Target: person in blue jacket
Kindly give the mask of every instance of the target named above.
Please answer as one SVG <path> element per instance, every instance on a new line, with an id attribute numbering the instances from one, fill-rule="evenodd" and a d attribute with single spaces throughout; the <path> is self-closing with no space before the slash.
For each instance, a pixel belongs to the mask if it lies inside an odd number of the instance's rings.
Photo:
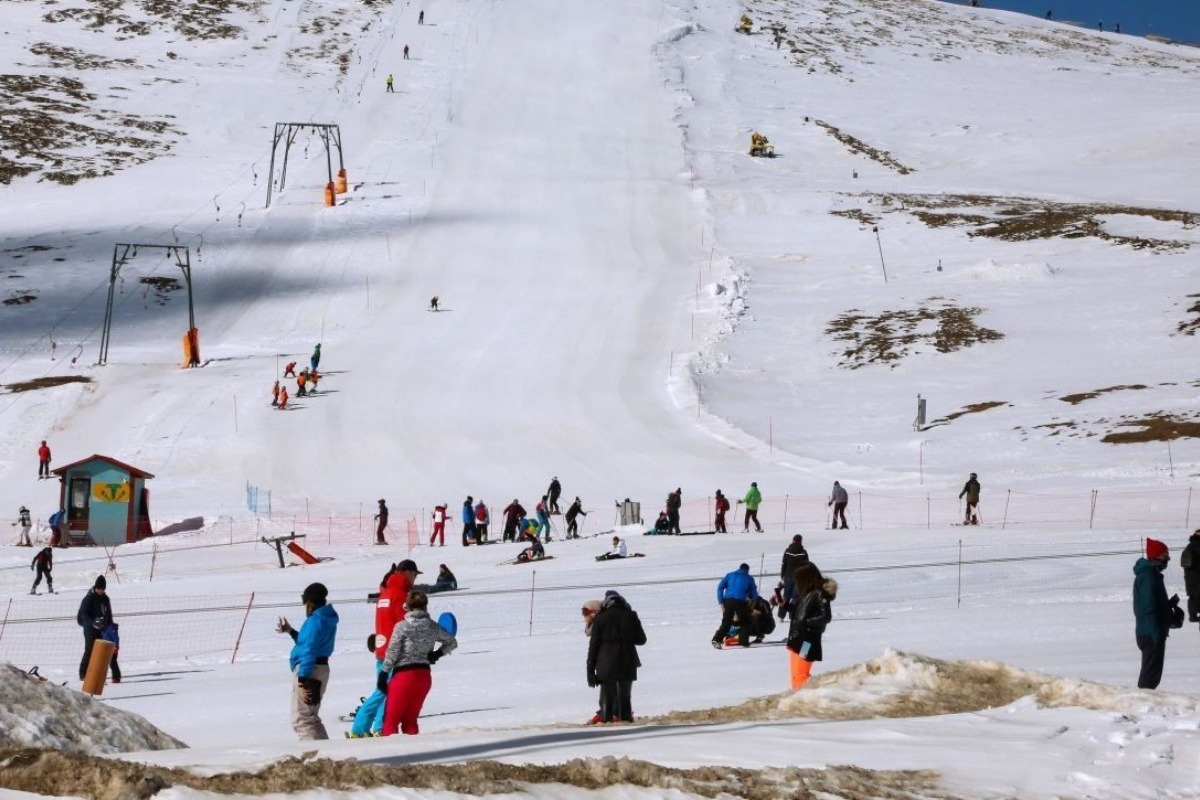
<path id="1" fill-rule="evenodd" d="M 742 622 L 739 628 L 739 644 L 743 647 L 749 647 L 751 627 L 748 623 L 751 618 L 751 603 L 760 597 L 748 564 L 742 562 L 736 570 L 726 574 L 717 586 L 717 600 L 722 609 L 722 620 L 712 640 L 712 646 L 717 649 L 721 649 L 725 638 L 736 619 Z"/>
<path id="2" fill-rule="evenodd" d="M 328 590 L 322 583 L 314 583 L 307 586 L 301 596 L 307 618 L 298 633 L 282 616 L 276 630 L 291 636 L 294 642 L 289 658 L 289 667 L 294 677 L 291 706 L 291 725 L 301 740 L 321 740 L 330 738 L 319 715 L 320 705 L 330 677 L 329 658 L 333 653 L 338 622 L 338 614 L 327 602 Z"/>
<path id="3" fill-rule="evenodd" d="M 1133 568 L 1135 577 L 1132 591 L 1133 609 L 1135 616 L 1135 638 L 1141 654 L 1141 666 L 1138 682 L 1138 688 L 1155 689 L 1159 685 L 1164 664 L 1166 641 L 1172 621 L 1172 608 L 1179 605 L 1178 594 L 1168 600 L 1162 574 L 1169 562 L 1169 550 L 1163 542 L 1147 537 L 1144 557 L 1138 559 Z"/>
<path id="4" fill-rule="evenodd" d="M 472 541 L 476 541 L 477 536 L 476 527 L 476 521 L 472 497 L 468 495 L 462 506 L 461 515 L 463 524 L 462 543 L 464 547 L 468 546 Z"/>

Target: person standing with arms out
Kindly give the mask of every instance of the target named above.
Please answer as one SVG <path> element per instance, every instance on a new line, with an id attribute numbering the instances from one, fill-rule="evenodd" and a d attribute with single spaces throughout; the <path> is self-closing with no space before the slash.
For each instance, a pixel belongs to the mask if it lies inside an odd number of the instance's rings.
<path id="1" fill-rule="evenodd" d="M 15 546 L 32 546 L 30 532 L 32 525 L 31 515 L 27 507 L 22 505 L 19 509 L 18 516 L 18 520 L 12 524 L 19 527 L 19 537 Z"/>
<path id="2" fill-rule="evenodd" d="M 44 576 L 47 583 L 48 593 L 54 594 L 53 585 L 53 581 L 51 573 L 53 568 L 53 549 L 50 547 L 45 547 L 35 556 L 31 564 L 31 570 L 36 569 L 36 576 L 30 592 L 31 595 L 36 595 L 38 587 Z"/>
<path id="3" fill-rule="evenodd" d="M 750 633 L 751 603 L 759 597 L 756 585 L 748 564 L 742 562 L 737 570 L 727 573 L 719 583 L 717 589 L 717 600 L 722 609 L 722 617 L 720 625 L 712 638 L 712 646 L 716 649 L 722 649 L 723 643 L 735 619 L 739 620 L 739 644 L 743 647 L 750 647 Z"/>
<path id="4" fill-rule="evenodd" d="M 50 476 L 51 451 L 46 440 L 42 440 L 38 449 L 39 466 L 38 479 L 48 479 Z"/>
<path id="5" fill-rule="evenodd" d="M 637 669 L 641 666 L 636 647 L 645 645 L 647 640 L 643 627 L 637 614 L 616 590 L 607 590 L 600 610 L 592 621 L 587 661 L 587 677 L 589 688 L 601 687 L 601 723 L 633 722 L 631 696 L 632 684 L 637 680 Z"/>
<path id="6" fill-rule="evenodd" d="M 674 492 L 669 493 L 666 502 L 666 508 L 669 525 L 667 533 L 676 534 L 681 534 L 679 515 L 682 503 L 682 495 L 681 488 L 677 488 Z"/>
<path id="7" fill-rule="evenodd" d="M 488 508 L 481 498 L 475 505 L 473 511 L 474 511 L 476 538 L 477 543 L 483 543 L 487 541 L 490 518 Z"/>
<path id="8" fill-rule="evenodd" d="M 310 358 L 310 369 L 316 371 L 318 368 L 321 357 L 321 344 L 317 343 Z"/>
<path id="9" fill-rule="evenodd" d="M 1163 542 L 1147 538 L 1144 557 L 1138 559 L 1133 568 L 1135 577 L 1132 590 L 1133 608 L 1135 616 L 1135 639 L 1141 654 L 1141 667 L 1138 680 L 1138 689 L 1156 689 L 1160 682 L 1165 659 L 1165 647 L 1171 625 L 1172 607 L 1178 606 L 1178 594 L 1168 600 L 1165 588 L 1163 573 L 1169 562 L 1169 550 Z"/>
<path id="10" fill-rule="evenodd" d="M 457 639 L 428 616 L 428 597 L 423 591 L 413 590 L 406 601 L 407 615 L 394 627 L 378 680 L 378 688 L 387 695 L 386 707 L 382 735 L 388 736 L 400 733 L 416 736 L 419 732 L 418 717 L 432 685 L 430 667 L 457 648 Z"/>
<path id="11" fill-rule="evenodd" d="M 444 540 L 445 528 L 448 517 L 447 504 L 436 505 L 432 515 L 432 532 L 430 542 L 431 548 L 437 541 L 440 546 L 444 546 Z"/>
<path id="12" fill-rule="evenodd" d="M 582 504 L 580 498 L 576 497 L 566 513 L 565 518 L 567 524 L 566 535 L 566 539 L 579 539 L 578 524 L 578 515 L 586 516 L 588 514 L 582 510 Z"/>
<path id="13" fill-rule="evenodd" d="M 79 680 L 84 680 L 91 657 L 94 644 L 113 621 L 111 605 L 106 589 L 106 577 L 101 575 L 96 578 L 93 586 L 82 600 L 77 615 L 77 622 L 84 632 L 84 649 L 79 668 Z M 113 677 L 119 679 L 119 672 L 115 672 Z"/>
<path id="14" fill-rule="evenodd" d="M 714 506 L 714 528 L 717 533 L 727 533 L 726 520 L 726 515 L 730 508 L 730 504 L 727 497 L 723 494 L 721 490 L 716 490 Z"/>
<path id="15" fill-rule="evenodd" d="M 547 512 L 550 514 L 557 514 L 561 513 L 558 502 L 562 489 L 561 485 L 556 475 L 550 482 L 547 493 Z"/>
<path id="16" fill-rule="evenodd" d="M 748 532 L 752 520 L 757 532 L 762 532 L 762 528 L 758 518 L 758 510 L 762 501 L 762 496 L 756 482 L 752 482 L 750 487 L 743 499 L 737 502 L 745 505 L 745 512 L 743 532 Z"/>
<path id="17" fill-rule="evenodd" d="M 375 545 L 386 545 L 387 543 L 384 532 L 388 525 L 389 512 L 384 499 L 379 499 L 378 504 L 378 513 L 374 516 L 374 520 L 377 521 L 376 540 Z"/>
<path id="18" fill-rule="evenodd" d="M 339 617 L 333 607 L 327 603 L 328 590 L 322 583 L 314 583 L 306 587 L 301 596 L 307 618 L 298 633 L 284 617 L 280 617 L 276 630 L 289 635 L 294 643 L 289 658 L 289 667 L 294 677 L 291 698 L 291 725 L 300 740 L 324 740 L 330 738 L 319 715 L 321 702 L 330 678 L 329 658 L 333 654 Z"/>
<path id="19" fill-rule="evenodd" d="M 467 547 L 476 536 L 473 500 L 471 496 L 468 495 L 461 508 L 461 518 L 463 523 L 462 540 L 462 546 Z"/>
<path id="20" fill-rule="evenodd" d="M 848 529 L 848 525 L 846 520 L 845 511 L 849 499 L 847 491 L 841 486 L 840 482 L 835 480 L 832 489 L 830 498 L 827 505 L 833 507 L 833 515 L 830 529 Z"/>
<path id="21" fill-rule="evenodd" d="M 822 636 L 832 617 L 830 604 L 836 598 L 838 587 L 836 581 L 824 578 L 817 567 L 810 562 L 800 566 L 794 574 L 795 592 L 791 611 L 792 619 L 786 644 L 789 651 L 790 667 L 790 686 L 793 691 L 801 688 L 809 679 L 813 663 L 822 660 Z"/>
<path id="22" fill-rule="evenodd" d="M 1187 599 L 1188 620 L 1192 622 L 1200 622 L 1200 528 L 1190 536 L 1181 556 L 1181 565 L 1183 569 Z"/>
<path id="23" fill-rule="evenodd" d="M 517 529 L 519 521 L 526 516 L 527 512 L 515 497 L 514 500 L 503 510 L 504 518 L 503 541 L 516 541 L 517 537 Z"/>
<path id="24" fill-rule="evenodd" d="M 394 93 L 394 80 L 393 75 L 389 73 L 386 78 L 386 93 Z"/>
<path id="25" fill-rule="evenodd" d="M 959 499 L 966 498 L 966 508 L 964 520 L 964 525 L 977 525 L 979 522 L 977 512 L 980 499 L 981 487 L 976 473 L 972 472 L 959 495 Z"/>

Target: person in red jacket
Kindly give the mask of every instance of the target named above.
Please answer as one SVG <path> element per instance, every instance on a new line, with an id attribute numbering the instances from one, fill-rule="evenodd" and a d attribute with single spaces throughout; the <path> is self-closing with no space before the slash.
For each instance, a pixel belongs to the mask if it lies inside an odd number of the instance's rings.
<path id="1" fill-rule="evenodd" d="M 727 533 L 725 518 L 726 513 L 730 510 L 730 503 L 720 490 L 717 490 L 715 496 L 715 531 L 718 533 Z"/>
<path id="2" fill-rule="evenodd" d="M 422 574 L 412 559 L 405 559 L 400 562 L 386 575 L 381 583 L 379 596 L 376 602 L 375 621 L 376 645 L 376 658 L 381 661 L 386 655 L 389 638 L 396 624 L 403 620 L 405 616 L 404 605 L 417 575 Z"/>
<path id="3" fill-rule="evenodd" d="M 516 541 L 518 532 L 517 530 L 519 521 L 526 516 L 526 511 L 515 497 L 513 502 L 506 507 L 503 512 L 504 516 L 503 541 Z"/>
<path id="4" fill-rule="evenodd" d="M 45 440 L 42 440 L 38 449 L 39 467 L 38 479 L 50 478 L 50 471 L 51 451 Z"/>
<path id="5" fill-rule="evenodd" d="M 444 546 L 444 539 L 445 525 L 448 517 L 446 504 L 441 504 L 436 506 L 432 514 L 433 526 L 430 544 L 431 548 L 438 541 L 440 546 Z"/>

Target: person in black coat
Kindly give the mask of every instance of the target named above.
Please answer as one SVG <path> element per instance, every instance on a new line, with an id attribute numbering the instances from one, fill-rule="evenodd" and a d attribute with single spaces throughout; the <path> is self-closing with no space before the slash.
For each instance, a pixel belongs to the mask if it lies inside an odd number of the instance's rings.
<path id="1" fill-rule="evenodd" d="M 608 590 L 600 611 L 594 617 L 590 636 L 587 663 L 587 680 L 590 687 L 602 686 L 603 705 L 601 712 L 603 722 L 632 722 L 631 688 L 641 664 L 635 647 L 646 645 L 646 636 L 637 613 L 631 609 L 627 601 L 614 590 Z"/>
<path id="2" fill-rule="evenodd" d="M 780 605 L 778 613 L 781 620 L 786 618 L 793 601 L 793 594 L 794 574 L 797 568 L 810 562 L 809 556 L 803 545 L 803 536 L 797 533 L 782 555 L 780 578 L 782 586 L 781 596 L 783 601 Z"/>
<path id="3" fill-rule="evenodd" d="M 81 681 L 85 678 L 95 641 L 100 638 L 113 622 L 113 618 L 110 601 L 106 591 L 106 578 L 102 575 L 96 578 L 94 585 L 82 601 L 77 614 L 77 622 L 82 628 L 85 641 L 84 651 L 79 668 L 79 677 Z M 120 682 L 120 671 L 114 658 L 111 667 L 114 682 Z"/>
<path id="4" fill-rule="evenodd" d="M 1200 529 L 1189 536 L 1189 541 L 1183 550 L 1181 557 L 1181 565 L 1183 569 L 1187 602 L 1188 619 L 1192 622 L 1200 622 Z"/>
<path id="5" fill-rule="evenodd" d="M 824 578 L 816 566 L 810 562 L 797 569 L 794 575 L 794 595 L 791 624 L 786 645 L 789 651 L 792 690 L 799 689 L 806 683 L 811 673 L 812 663 L 822 660 L 822 635 L 832 618 L 831 603 L 836 597 L 838 587 L 836 581 Z"/>

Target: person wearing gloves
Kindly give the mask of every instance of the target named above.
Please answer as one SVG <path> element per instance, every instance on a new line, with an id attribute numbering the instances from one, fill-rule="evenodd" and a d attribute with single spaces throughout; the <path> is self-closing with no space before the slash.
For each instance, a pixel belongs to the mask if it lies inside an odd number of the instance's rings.
<path id="1" fill-rule="evenodd" d="M 289 666 L 294 678 L 291 698 L 291 726 L 301 740 L 324 740 L 330 738 L 319 715 L 321 702 L 330 678 L 329 658 L 333 653 L 339 617 L 333 607 L 327 603 L 328 590 L 322 583 L 314 583 L 306 587 L 301 596 L 307 618 L 299 631 L 295 631 L 286 618 L 281 617 L 276 628 L 277 632 L 288 634 L 293 639 L 294 645 L 289 656 Z"/>
<path id="2" fill-rule="evenodd" d="M 587 680 L 590 688 L 600 687 L 601 723 L 629 723 L 633 721 L 631 698 L 632 685 L 637 679 L 637 671 L 641 664 L 636 648 L 645 645 L 647 640 L 643 627 L 637 614 L 616 590 L 607 590 L 602 604 L 591 623 L 587 663 Z"/>
<path id="3" fill-rule="evenodd" d="M 81 602 L 77 615 L 77 624 L 82 628 L 85 641 L 84 650 L 79 667 L 79 678 L 82 682 L 86 675 L 95 641 L 101 638 L 103 633 L 114 620 L 110 600 L 107 594 L 107 585 L 105 576 L 101 575 L 96 578 L 92 587 Z M 114 682 L 120 682 L 120 671 L 113 661 L 112 665 Z"/>
<path id="4" fill-rule="evenodd" d="M 1138 687 L 1144 689 L 1156 689 L 1160 683 L 1165 657 L 1166 640 L 1172 625 L 1173 609 L 1178 608 L 1179 601 L 1178 594 L 1168 599 L 1162 574 L 1170 561 L 1169 550 L 1163 542 L 1147 537 L 1144 557 L 1138 559 L 1133 568 L 1135 577 L 1132 591 L 1133 609 L 1136 621 L 1134 638 L 1141 653 L 1141 667 L 1138 680 Z"/>
<path id="5" fill-rule="evenodd" d="M 428 600 L 424 591 L 412 590 L 405 604 L 407 616 L 396 625 L 391 635 L 378 680 L 378 689 L 387 694 L 382 735 L 389 736 L 399 732 L 413 736 L 419 733 L 418 718 L 424 702 L 432 686 L 430 667 L 442 657 L 453 652 L 457 646 L 456 638 L 430 618 L 427 610 Z"/>
<path id="6" fill-rule="evenodd" d="M 748 621 L 751 615 L 751 604 L 760 597 L 748 563 L 741 563 L 737 570 L 727 573 L 719 583 L 717 589 L 717 600 L 722 609 L 722 620 L 712 639 L 712 646 L 717 649 L 722 649 L 724 640 L 735 620 Z M 750 647 L 750 625 L 743 624 L 740 629 L 739 642 L 742 647 Z"/>

